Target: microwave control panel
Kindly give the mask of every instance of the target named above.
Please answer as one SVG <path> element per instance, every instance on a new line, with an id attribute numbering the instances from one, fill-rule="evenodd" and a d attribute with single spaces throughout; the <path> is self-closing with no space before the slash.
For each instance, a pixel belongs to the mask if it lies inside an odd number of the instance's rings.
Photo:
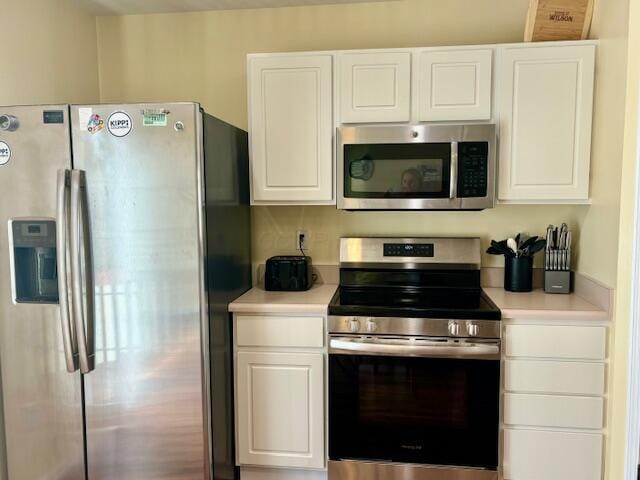
<path id="1" fill-rule="evenodd" d="M 487 193 L 488 151 L 488 142 L 462 142 L 458 144 L 458 175 L 457 196 L 461 198 L 486 197 Z"/>

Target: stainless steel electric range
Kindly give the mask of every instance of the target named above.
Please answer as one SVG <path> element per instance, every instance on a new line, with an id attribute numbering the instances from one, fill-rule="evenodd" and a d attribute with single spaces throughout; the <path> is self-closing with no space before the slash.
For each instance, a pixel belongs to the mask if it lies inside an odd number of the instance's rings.
<path id="1" fill-rule="evenodd" d="M 342 238 L 340 246 L 340 286 L 329 306 L 329 480 L 498 480 L 500 348 L 500 311 L 480 288 L 480 241 L 476 238 Z"/>

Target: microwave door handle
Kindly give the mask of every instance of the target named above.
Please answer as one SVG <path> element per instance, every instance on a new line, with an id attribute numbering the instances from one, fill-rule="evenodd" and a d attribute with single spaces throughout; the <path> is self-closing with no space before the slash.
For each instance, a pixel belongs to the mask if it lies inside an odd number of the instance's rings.
<path id="1" fill-rule="evenodd" d="M 435 342 L 432 344 L 412 345 L 408 344 L 406 345 L 390 344 L 382 342 L 369 342 L 358 339 L 331 339 L 330 344 L 330 353 L 347 353 L 365 355 L 383 355 L 452 358 L 499 358 L 500 350 L 499 342 L 481 343 L 464 343 L 454 347 L 450 344 L 439 344 Z"/>
<path id="2" fill-rule="evenodd" d="M 450 181 L 450 185 L 449 198 L 454 200 L 457 196 L 458 172 L 458 142 L 451 142 L 451 158 Z"/>
<path id="3" fill-rule="evenodd" d="M 69 198 L 70 176 L 69 170 L 62 169 L 57 172 L 57 177 L 56 236 L 58 291 L 63 344 L 66 367 L 69 373 L 75 372 L 78 368 L 78 349 L 74 326 L 71 321 L 69 301 L 67 260 L 67 242 L 69 227 Z"/>
<path id="4" fill-rule="evenodd" d="M 80 366 L 80 371 L 85 374 L 93 370 L 94 366 L 93 347 L 93 319 L 94 315 L 93 288 L 93 272 L 91 251 L 88 221 L 88 214 L 86 202 L 86 179 L 84 171 L 72 170 L 71 175 L 71 254 L 72 299 L 74 316 L 78 343 Z M 82 249 L 84 253 L 85 292 L 83 296 L 82 272 L 80 255 Z M 85 324 L 85 306 L 88 322 Z"/>

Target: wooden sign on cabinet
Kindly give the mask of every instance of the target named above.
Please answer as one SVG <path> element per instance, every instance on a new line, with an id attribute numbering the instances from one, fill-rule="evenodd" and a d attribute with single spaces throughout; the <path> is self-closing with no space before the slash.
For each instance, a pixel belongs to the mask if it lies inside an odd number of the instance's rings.
<path id="1" fill-rule="evenodd" d="M 525 30 L 525 41 L 583 40 L 587 38 L 589 32 L 593 10 L 594 0 L 531 0 Z"/>

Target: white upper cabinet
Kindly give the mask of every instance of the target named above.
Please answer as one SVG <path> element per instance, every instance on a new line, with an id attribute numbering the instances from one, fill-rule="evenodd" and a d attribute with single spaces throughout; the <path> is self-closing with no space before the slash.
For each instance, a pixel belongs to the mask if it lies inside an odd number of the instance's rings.
<path id="1" fill-rule="evenodd" d="M 496 92 L 498 97 L 500 142 L 499 153 L 499 200 L 527 203 L 583 203 L 589 200 L 589 177 L 594 71 L 595 44 L 556 46 L 510 46 L 501 48 Z"/>
<path id="2" fill-rule="evenodd" d="M 377 52 L 375 53 L 346 53 L 338 55 L 339 69 L 340 116 L 340 123 L 408 122 L 410 118 L 411 52 Z"/>
<path id="3" fill-rule="evenodd" d="M 463 49 L 461 50 L 426 50 L 418 53 L 415 87 L 418 120 L 426 122 L 440 121 L 487 120 L 491 118 L 492 63 L 493 49 Z"/>
<path id="4" fill-rule="evenodd" d="M 333 186 L 333 95 L 332 54 L 296 55 L 257 56 L 249 57 L 248 66 L 249 110 L 251 165 L 251 204 L 321 204 L 334 203 Z"/>
<path id="5" fill-rule="evenodd" d="M 442 122 L 492 122 L 498 124 L 498 201 L 504 203 L 552 204 L 557 203 L 588 203 L 590 155 L 596 41 L 575 41 L 456 47 L 266 54 L 248 55 L 248 81 L 251 172 L 251 201 L 253 205 L 335 205 L 335 131 L 342 125 L 356 124 Z"/>

